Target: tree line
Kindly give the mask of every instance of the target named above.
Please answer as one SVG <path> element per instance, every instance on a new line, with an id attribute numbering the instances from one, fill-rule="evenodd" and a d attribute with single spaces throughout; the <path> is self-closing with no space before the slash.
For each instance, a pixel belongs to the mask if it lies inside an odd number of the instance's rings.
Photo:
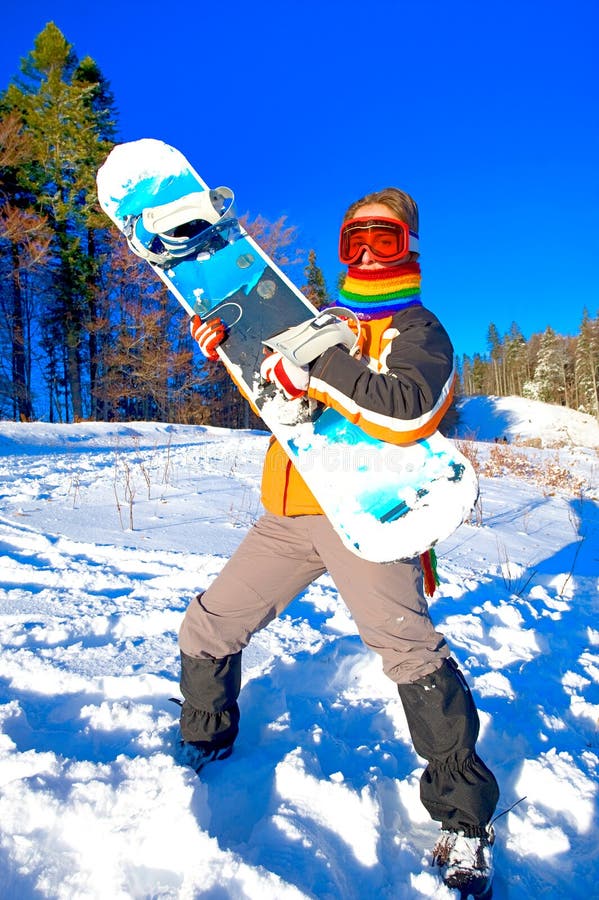
<path id="1" fill-rule="evenodd" d="M 116 141 L 118 112 L 108 82 L 90 56 L 80 60 L 58 27 L 51 21 L 35 39 L 33 49 L 21 63 L 20 70 L 0 98 L 0 417 L 24 420 L 47 418 L 51 421 L 152 419 L 219 424 L 233 427 L 255 425 L 248 408 L 219 366 L 205 362 L 190 340 L 186 316 L 145 263 L 134 256 L 96 203 L 95 174 Z M 244 224 L 281 266 L 299 266 L 306 258 L 295 246 L 298 237 L 282 216 L 277 222 L 245 218 Z M 326 290 L 313 250 L 305 267 L 307 291 L 313 300 L 323 302 Z"/>
<path id="2" fill-rule="evenodd" d="M 134 256 L 96 203 L 95 174 L 116 142 L 118 111 L 108 83 L 93 58 L 81 59 L 52 21 L 40 32 L 14 79 L 0 97 L 0 417 L 21 420 L 44 418 L 51 421 L 151 419 L 254 428 L 259 424 L 219 363 L 205 362 L 190 340 L 186 316 L 145 262 Z M 460 391 L 464 394 L 514 394 L 562 404 L 598 415 L 599 323 L 585 312 L 578 336 L 565 338 L 549 329 L 526 340 L 515 323 L 504 337 L 493 324 L 489 326 L 489 354 L 459 359 Z M 313 249 L 307 254 L 297 248 L 297 231 L 282 217 L 276 222 L 242 217 L 246 228 L 297 283 L 298 265 L 305 278 L 301 289 L 318 308 L 333 302 Z"/>
<path id="3" fill-rule="evenodd" d="M 599 314 L 593 318 L 585 308 L 577 335 L 571 336 L 558 335 L 550 326 L 526 340 L 517 324 L 513 323 L 507 333 L 502 336 L 495 325 L 491 324 L 488 331 L 488 354 L 462 357 L 459 368 L 461 393 L 467 396 L 478 394 L 505 396 L 513 395 L 564 406 L 591 414 L 599 418 Z"/>

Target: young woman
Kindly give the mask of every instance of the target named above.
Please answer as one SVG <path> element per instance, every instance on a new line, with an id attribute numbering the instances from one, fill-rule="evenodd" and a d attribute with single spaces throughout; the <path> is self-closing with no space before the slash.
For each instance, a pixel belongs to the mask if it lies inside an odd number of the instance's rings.
<path id="1" fill-rule="evenodd" d="M 209 588 L 189 605 L 180 631 L 182 710 L 182 739 L 193 746 L 200 762 L 228 756 L 238 732 L 241 653 L 247 643 L 317 577 L 328 571 L 353 617 L 364 643 L 381 656 L 385 673 L 397 684 L 416 752 L 428 761 L 421 782 L 421 800 L 433 819 L 440 821 L 442 831 L 433 854 L 447 884 L 481 896 L 491 887 L 493 833 L 490 823 L 499 794 L 494 776 L 474 750 L 480 726 L 472 696 L 442 634 L 434 629 L 423 590 L 422 570 L 418 558 L 383 565 L 362 560 L 343 546 L 301 477 L 275 439 L 266 454 L 261 496 L 266 511 Z M 452 400 L 454 376 L 452 344 L 440 321 L 421 304 L 417 206 L 410 196 L 393 187 L 364 197 L 348 209 L 341 228 L 339 252 L 348 269 L 339 304 L 353 310 L 361 320 L 361 355 L 358 359 L 341 346 L 330 347 L 308 368 L 299 368 L 275 352 L 262 365 L 262 375 L 292 399 L 306 393 L 311 399 L 335 408 L 375 437 L 402 444 L 435 432 Z M 191 331 L 205 355 L 213 358 L 225 331 L 221 323 L 203 323 L 195 316 Z"/>

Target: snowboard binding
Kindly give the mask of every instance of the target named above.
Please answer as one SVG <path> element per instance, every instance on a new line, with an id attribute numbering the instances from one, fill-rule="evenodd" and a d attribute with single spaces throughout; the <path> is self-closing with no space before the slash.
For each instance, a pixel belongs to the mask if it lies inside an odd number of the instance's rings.
<path id="1" fill-rule="evenodd" d="M 220 187 L 213 190 L 195 192 L 165 204 L 145 208 L 141 214 L 128 217 L 124 223 L 123 232 L 132 251 L 140 257 L 157 266 L 168 268 L 183 260 L 200 259 L 203 253 L 208 258 L 241 235 L 240 227 L 233 210 L 234 194 L 228 187 Z"/>
<path id="2" fill-rule="evenodd" d="M 262 341 L 269 349 L 279 352 L 289 360 L 299 366 L 305 366 L 312 362 L 330 347 L 339 345 L 346 347 L 350 355 L 358 357 L 360 353 L 360 321 L 353 311 L 339 306 L 329 310 L 325 310 L 315 317 Z M 351 317 L 356 324 L 357 335 L 343 319 Z"/>

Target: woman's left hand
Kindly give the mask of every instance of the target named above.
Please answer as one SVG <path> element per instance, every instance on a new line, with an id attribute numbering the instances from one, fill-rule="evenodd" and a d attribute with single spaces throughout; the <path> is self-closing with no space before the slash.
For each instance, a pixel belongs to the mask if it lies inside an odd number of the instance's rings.
<path id="1" fill-rule="evenodd" d="M 309 382 L 309 372 L 307 367 L 300 367 L 283 356 L 277 351 L 268 355 L 263 362 L 260 369 L 260 375 L 266 381 L 274 383 L 283 393 L 287 399 L 296 399 L 306 393 Z"/>

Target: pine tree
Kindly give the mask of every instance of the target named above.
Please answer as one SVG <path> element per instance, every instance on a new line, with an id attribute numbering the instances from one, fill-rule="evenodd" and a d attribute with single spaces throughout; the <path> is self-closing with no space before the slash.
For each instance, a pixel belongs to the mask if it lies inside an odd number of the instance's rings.
<path id="1" fill-rule="evenodd" d="M 480 354 L 475 354 L 473 360 L 471 377 L 472 385 L 472 393 L 478 395 L 483 395 L 487 393 L 487 368 L 482 357 Z"/>
<path id="2" fill-rule="evenodd" d="M 487 337 L 487 342 L 490 349 L 493 383 L 492 392 L 497 395 L 504 395 L 506 392 L 504 388 L 503 367 L 503 344 L 497 328 L 495 324 L 491 323 L 488 330 Z"/>
<path id="3" fill-rule="evenodd" d="M 549 403 L 560 403 L 565 402 L 564 353 L 560 337 L 549 326 L 542 335 L 533 379 L 525 383 L 523 387 L 523 396 Z"/>
<path id="4" fill-rule="evenodd" d="M 44 335 L 43 344 L 47 359 L 46 376 L 51 394 L 56 402 L 55 385 L 60 383 L 64 392 L 62 403 L 66 417 L 82 418 L 88 406 L 90 352 L 87 327 L 90 317 L 90 292 L 94 281 L 96 248 L 90 239 L 99 221 L 95 201 L 95 171 L 109 150 L 113 118 L 108 90 L 93 61 L 88 59 L 79 65 L 71 46 L 57 27 L 51 21 L 34 41 L 34 48 L 22 63 L 21 76 L 10 85 L 3 98 L 3 107 L 18 114 L 28 141 L 30 162 L 18 170 L 19 187 L 35 197 L 37 212 L 46 219 L 53 234 L 52 255 L 48 269 L 53 279 L 41 322 Z"/>
<path id="5" fill-rule="evenodd" d="M 43 266 L 47 259 L 51 236 L 44 219 L 35 213 L 33 196 L 19 189 L 17 176 L 18 168 L 28 163 L 30 156 L 28 141 L 22 130 L 19 118 L 15 113 L 0 113 L 0 280 L 7 288 L 0 292 L 0 342 L 3 346 L 2 359 L 9 361 L 9 368 L 2 373 L 4 399 L 14 419 L 28 420 L 33 417 L 33 403 L 31 379 L 32 354 L 31 341 L 31 308 L 29 287 L 32 278 Z"/>
<path id="6" fill-rule="evenodd" d="M 472 366 L 469 358 L 467 355 L 463 355 L 459 364 L 460 386 L 458 393 L 465 396 L 469 396 L 473 394 Z"/>
<path id="7" fill-rule="evenodd" d="M 308 300 L 319 309 L 332 305 L 332 300 L 328 291 L 325 279 L 321 269 L 316 262 L 316 253 L 312 248 L 308 255 L 308 264 L 304 270 L 306 278 L 306 282 L 301 289 Z"/>
<path id="8" fill-rule="evenodd" d="M 103 237 L 107 224 L 105 216 L 96 203 L 95 175 L 98 159 L 93 145 L 88 165 L 82 166 L 82 174 L 91 179 L 87 184 L 83 195 L 86 201 L 85 220 L 85 294 L 86 310 L 85 327 L 88 345 L 89 372 L 90 418 L 101 418 L 103 401 L 97 386 L 99 377 L 101 348 L 98 342 L 95 324 L 99 314 L 97 285 L 105 247 Z M 73 76 L 73 81 L 85 89 L 84 102 L 97 127 L 90 132 L 95 145 L 97 137 L 101 137 L 104 152 L 115 137 L 116 128 L 114 99 L 108 83 L 96 64 L 90 57 L 86 57 L 78 65 Z"/>
<path id="9" fill-rule="evenodd" d="M 599 319 L 591 319 L 585 307 L 575 352 L 575 377 L 577 392 L 577 407 L 583 411 L 591 413 L 599 419 Z"/>
<path id="10" fill-rule="evenodd" d="M 504 339 L 504 353 L 505 387 L 507 395 L 521 396 L 523 385 L 528 378 L 527 364 L 526 341 L 518 325 L 513 321 L 508 333 Z"/>

